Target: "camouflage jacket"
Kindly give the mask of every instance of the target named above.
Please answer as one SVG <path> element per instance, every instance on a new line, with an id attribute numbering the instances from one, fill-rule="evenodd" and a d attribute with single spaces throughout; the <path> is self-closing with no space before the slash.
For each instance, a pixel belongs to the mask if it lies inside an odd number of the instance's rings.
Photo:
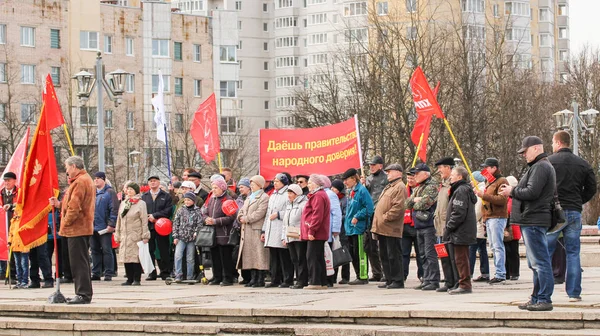
<path id="1" fill-rule="evenodd" d="M 439 183 L 431 177 L 424 181 L 416 187 L 410 197 L 405 201 L 406 208 L 411 209 L 416 211 L 420 210 L 424 211 L 428 210 L 436 204 L 439 188 Z M 421 196 L 421 200 L 418 202 L 414 202 L 414 199 Z"/>

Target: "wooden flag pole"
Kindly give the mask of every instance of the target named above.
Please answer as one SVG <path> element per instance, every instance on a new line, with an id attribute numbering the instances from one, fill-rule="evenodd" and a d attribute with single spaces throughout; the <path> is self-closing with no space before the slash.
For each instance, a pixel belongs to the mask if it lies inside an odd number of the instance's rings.
<path id="1" fill-rule="evenodd" d="M 222 165 L 222 156 L 220 151 L 218 154 L 218 160 L 219 172 L 222 173 L 223 166 Z"/>
<path id="2" fill-rule="evenodd" d="M 424 132 L 423 132 L 420 137 L 420 138 L 415 155 L 413 160 L 412 165 L 411 167 L 415 167 L 419 152 L 421 148 L 424 136 Z"/>
<path id="3" fill-rule="evenodd" d="M 66 123 L 62 125 L 64 126 L 63 127 L 67 141 L 69 145 L 70 151 L 72 156 L 75 156 L 75 154 L 71 139 L 70 137 Z"/>
<path id="4" fill-rule="evenodd" d="M 468 164 L 467 160 L 466 160 L 454 134 L 447 119 L 448 118 L 443 118 L 444 122 L 445 125 L 448 130 L 455 145 L 463 162 L 465 166 L 468 171 L 472 181 L 477 185 L 477 183 Z"/>

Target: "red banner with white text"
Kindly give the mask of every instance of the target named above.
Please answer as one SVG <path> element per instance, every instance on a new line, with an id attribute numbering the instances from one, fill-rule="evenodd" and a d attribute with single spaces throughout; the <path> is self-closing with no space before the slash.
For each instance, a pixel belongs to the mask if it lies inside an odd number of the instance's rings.
<path id="1" fill-rule="evenodd" d="M 260 174 L 268 180 L 273 179 L 276 173 L 287 172 L 293 176 L 298 175 L 307 175 L 315 173 L 330 176 L 343 173 L 350 168 L 358 168 L 362 166 L 359 134 L 356 117 L 343 122 L 323 127 L 307 129 L 260 129 Z"/>

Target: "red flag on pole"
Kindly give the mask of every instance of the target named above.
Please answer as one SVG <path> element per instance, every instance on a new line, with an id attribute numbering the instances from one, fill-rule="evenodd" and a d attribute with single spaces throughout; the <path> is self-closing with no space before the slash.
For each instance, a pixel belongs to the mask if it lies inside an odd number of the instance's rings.
<path id="1" fill-rule="evenodd" d="M 49 117 L 57 117 L 48 114 L 56 111 L 47 109 L 48 105 L 52 106 L 52 97 L 48 92 L 42 97 L 44 98 L 39 121 L 33 136 L 32 144 L 28 155 L 19 193 L 19 200 L 15 211 L 21 216 L 18 222 L 19 227 L 18 234 L 23 244 L 32 248 L 40 245 L 47 241 L 48 227 L 48 215 L 51 207 L 48 201 L 49 197 L 57 197 L 59 192 L 57 169 L 49 125 L 57 125 L 55 121 L 48 120 Z"/>
<path id="2" fill-rule="evenodd" d="M 220 151 L 220 147 L 216 108 L 216 99 L 214 93 L 201 104 L 195 113 L 190 130 L 190 133 L 196 146 L 198 152 L 207 163 L 214 160 Z"/>
<path id="3" fill-rule="evenodd" d="M 46 81 L 44 91 L 42 96 L 46 111 L 47 123 L 47 129 L 51 130 L 64 124 L 65 124 L 65 121 L 61 111 L 60 105 L 58 101 L 53 83 L 50 74 L 47 74 Z"/>
<path id="4" fill-rule="evenodd" d="M 418 147 L 418 156 L 422 162 L 426 162 L 427 150 L 427 143 L 430 131 L 430 124 L 432 119 L 432 115 L 419 115 L 411 134 L 411 139 L 413 143 Z M 423 137 L 421 140 L 421 135 Z"/>
<path id="5" fill-rule="evenodd" d="M 17 178 L 17 183 L 22 180 L 21 178 L 25 161 L 30 130 L 28 127 L 26 133 L 16 148 L 3 173 L 2 176 L 8 172 L 14 172 Z M 1 206 L 0 209 L 0 260 L 8 260 L 8 225 L 6 213 Z M 4 181 L 3 178 L 0 182 L 0 189 L 4 188 Z M 0 197 L 0 205 L 4 205 L 2 201 Z"/>
<path id="6" fill-rule="evenodd" d="M 435 96 L 430 87 L 421 67 L 419 66 L 414 72 L 410 81 L 411 88 L 416 110 L 418 114 L 431 114 L 436 116 L 437 118 L 444 119 L 445 117 L 439 105 Z"/>

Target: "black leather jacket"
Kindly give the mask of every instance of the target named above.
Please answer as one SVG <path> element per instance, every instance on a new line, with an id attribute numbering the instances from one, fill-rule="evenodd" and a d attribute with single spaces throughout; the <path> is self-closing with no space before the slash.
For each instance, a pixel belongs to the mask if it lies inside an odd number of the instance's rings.
<path id="1" fill-rule="evenodd" d="M 518 224 L 524 226 L 545 226 L 549 227 L 551 223 L 551 206 L 556 188 L 556 178 L 555 171 L 547 158 L 547 154 L 542 153 L 534 160 L 528 164 L 529 168 L 516 187 L 511 191 L 512 203 L 512 209 L 510 219 L 511 224 Z"/>
<path id="2" fill-rule="evenodd" d="M 383 170 L 379 170 L 379 171 L 373 174 L 369 175 L 366 179 L 366 187 L 370 194 L 373 201 L 374 205 L 376 205 L 386 185 L 388 184 L 387 175 Z"/>
<path id="3" fill-rule="evenodd" d="M 477 198 L 474 193 L 472 188 L 468 182 L 464 180 L 459 180 L 451 185 L 449 202 L 447 212 L 444 239 L 444 241 L 449 241 L 456 245 L 471 245 L 476 243 L 477 223 L 475 212 L 475 206 L 477 202 Z"/>
<path id="4" fill-rule="evenodd" d="M 548 157 L 548 159 L 556 171 L 556 176 L 558 195 L 562 208 L 568 210 L 582 211 L 582 205 L 588 202 L 595 194 L 597 190 L 596 177 L 593 169 L 589 163 L 578 156 L 573 154 L 571 150 L 567 148 L 562 148 L 554 154 Z"/>

